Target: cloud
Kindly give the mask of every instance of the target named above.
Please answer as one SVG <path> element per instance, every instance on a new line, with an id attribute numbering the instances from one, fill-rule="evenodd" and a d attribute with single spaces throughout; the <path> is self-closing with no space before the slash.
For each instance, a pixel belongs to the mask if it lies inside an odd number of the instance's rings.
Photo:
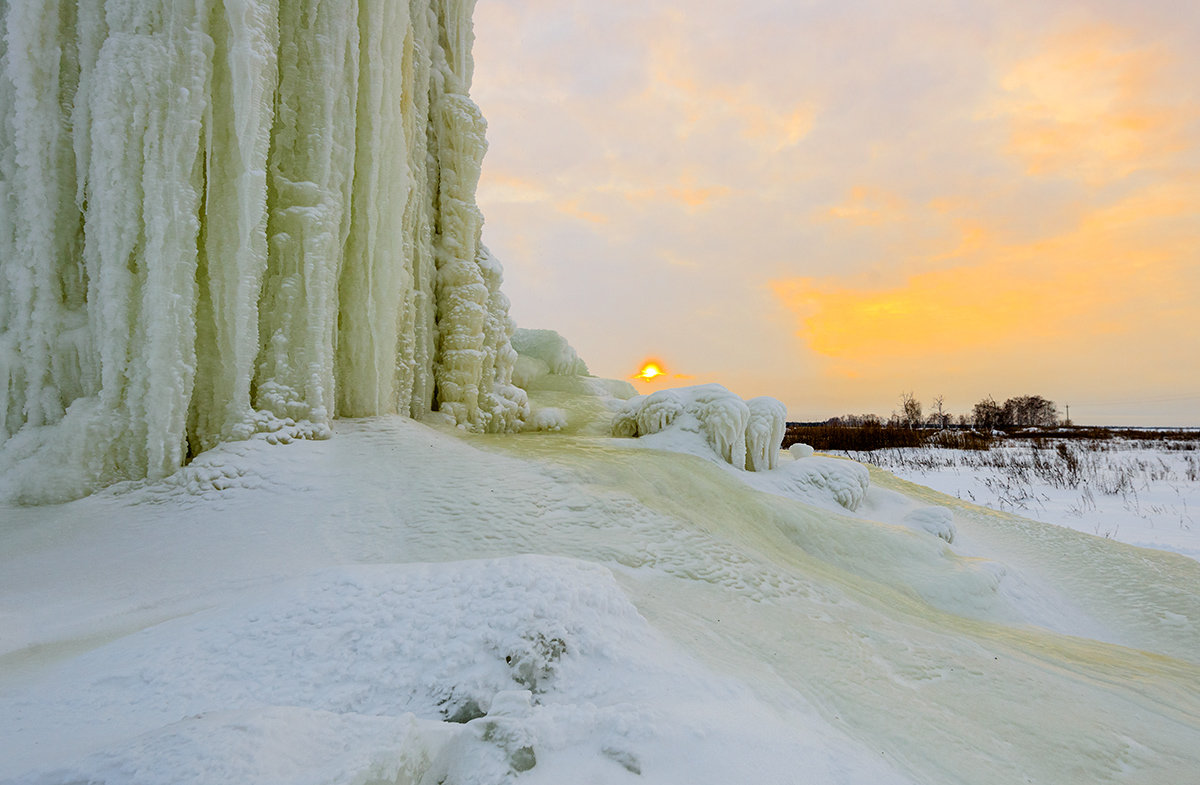
<path id="1" fill-rule="evenodd" d="M 837 278 L 799 277 L 772 281 L 771 290 L 800 319 L 800 336 L 819 354 L 835 359 L 845 369 L 862 369 L 873 364 L 938 363 L 972 354 L 1011 357 L 1022 352 L 1044 353 L 1052 346 L 1063 352 L 1077 351 L 1100 335 L 1116 350 L 1168 362 L 1171 342 L 1196 331 L 1192 304 L 1200 298 L 1200 223 L 1195 220 L 1200 187 L 1196 177 L 1149 187 L 1085 215 L 1073 228 L 1057 236 L 1032 243 L 1009 245 L 993 241 L 960 247 L 960 266 L 910 275 L 899 285 L 879 288 Z"/>
<path id="2" fill-rule="evenodd" d="M 858 226 L 873 226 L 898 221 L 905 217 L 907 203 L 900 196 L 877 187 L 865 186 L 855 186 L 850 191 L 848 198 L 840 204 L 830 207 L 822 213 L 824 217 L 837 220 L 843 220 Z"/>
<path id="3" fill-rule="evenodd" d="M 1185 133 L 1187 116 L 1196 114 L 1192 86 L 1170 85 L 1167 77 L 1170 53 L 1154 45 L 1140 42 L 1112 25 L 1090 25 L 1049 37 L 1037 52 L 1009 65 L 999 84 L 1002 91 L 982 113 L 1006 120 L 1009 130 L 1007 153 L 1021 161 L 1030 175 L 1068 177 L 1093 185 L 1103 185 L 1143 169 L 1159 167 L 1188 145 Z"/>
<path id="4" fill-rule="evenodd" d="M 533 203 L 546 201 L 550 196 L 543 183 L 528 178 L 500 173 L 492 171 L 480 184 L 476 195 L 479 200 L 494 204 L 509 203 Z"/>
<path id="5" fill-rule="evenodd" d="M 1200 55 L 1193 45 L 1200 7 L 1115 0 L 1067 0 L 1052 7 L 1029 0 L 967 4 L 819 4 L 750 0 L 736 9 L 703 0 L 684 9 L 629 0 L 586 5 L 496 0 L 477 9 L 476 96 L 489 120 L 490 149 L 479 188 L 487 241 L 507 266 L 506 288 L 518 319 L 562 330 L 582 349 L 597 374 L 620 376 L 639 352 L 662 351 L 704 379 L 735 386 L 752 379 L 762 393 L 828 401 L 837 409 L 894 405 L 894 394 L 951 374 L 979 398 L 985 379 L 1078 377 L 1080 384 L 1112 384 L 1120 371 L 1148 380 L 1172 369 L 1196 384 L 1195 367 L 1163 358 L 1200 347 L 1189 298 L 1200 299 L 1197 188 L 1185 178 L 1200 169 L 1200 115 L 1197 110 Z"/>

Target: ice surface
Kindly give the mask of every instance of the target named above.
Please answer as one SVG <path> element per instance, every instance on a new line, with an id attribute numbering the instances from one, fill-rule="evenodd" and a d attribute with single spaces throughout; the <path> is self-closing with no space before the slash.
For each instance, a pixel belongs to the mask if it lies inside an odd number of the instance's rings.
<path id="1" fill-rule="evenodd" d="M 167 476 L 189 457 L 223 441 L 269 431 L 282 441 L 329 436 L 331 417 L 445 411 L 470 430 L 519 431 L 529 410 L 524 392 L 513 384 L 512 324 L 497 262 L 479 242 L 482 217 L 473 199 L 485 146 L 483 118 L 469 97 L 473 0 L 383 0 L 367 3 L 255 0 L 183 3 L 166 0 L 107 0 L 80 4 L 15 0 L 0 7 L 0 200 L 14 208 L 0 213 L 0 467 L 25 501 L 72 497 L 120 479 Z"/>
<path id="2" fill-rule="evenodd" d="M 786 419 L 786 410 L 776 398 L 760 397 L 746 402 L 719 384 L 709 384 L 663 390 L 629 399 L 613 419 L 612 434 L 618 437 L 642 437 L 647 446 L 701 454 L 696 451 L 696 435 L 701 435 L 711 452 L 731 466 L 752 471 L 762 471 L 776 467 Z"/>

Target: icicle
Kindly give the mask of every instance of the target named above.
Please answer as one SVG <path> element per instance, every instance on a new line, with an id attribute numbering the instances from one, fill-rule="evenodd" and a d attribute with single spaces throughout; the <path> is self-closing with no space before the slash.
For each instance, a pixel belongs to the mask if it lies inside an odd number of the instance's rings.
<path id="1" fill-rule="evenodd" d="M 196 388 L 190 403 L 189 440 L 197 453 L 226 438 L 245 438 L 256 429 L 251 404 L 251 387 L 258 350 L 258 300 L 267 262 L 267 233 L 266 170 L 274 113 L 274 89 L 277 81 L 278 9 L 275 1 L 227 0 L 212 11 L 211 28 L 215 46 L 211 92 L 205 126 L 205 198 L 200 253 Z"/>

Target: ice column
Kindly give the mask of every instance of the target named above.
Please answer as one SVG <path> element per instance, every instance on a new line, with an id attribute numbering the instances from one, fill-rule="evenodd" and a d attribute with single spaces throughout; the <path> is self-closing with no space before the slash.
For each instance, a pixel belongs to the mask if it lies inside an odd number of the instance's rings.
<path id="1" fill-rule="evenodd" d="M 25 500 L 71 497 L 118 479 L 165 476 L 194 454 L 220 442 L 267 430 L 281 440 L 327 436 L 332 416 L 445 411 L 464 427 L 479 430 L 517 430 L 529 411 L 524 392 L 511 384 L 515 355 L 499 266 L 479 241 L 482 217 L 473 199 L 485 148 L 485 123 L 470 97 L 473 0 L 10 0 L 0 4 L 0 418 L 0 469 Z"/>

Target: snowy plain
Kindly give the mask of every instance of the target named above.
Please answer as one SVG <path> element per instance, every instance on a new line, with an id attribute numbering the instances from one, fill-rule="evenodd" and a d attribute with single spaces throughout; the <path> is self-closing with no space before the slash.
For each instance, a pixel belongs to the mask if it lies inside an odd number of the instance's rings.
<path id="1" fill-rule="evenodd" d="M 1013 783 L 1185 782 L 1200 769 L 1200 565 L 1194 560 L 985 509 L 844 459 L 781 452 L 775 469 L 748 473 L 726 463 L 692 422 L 635 440 L 608 437 L 620 385 L 580 376 L 543 375 L 529 383 L 532 406 L 555 411 L 555 432 L 473 436 L 442 422 L 390 417 L 336 421 L 333 440 L 272 446 L 263 437 L 220 445 L 165 480 L 124 484 L 58 507 L 0 507 L 0 781 L 16 783 L 634 783 Z"/>
<path id="2" fill-rule="evenodd" d="M 1061 440 L 1039 444 L 1026 439 L 1005 439 L 986 452 L 941 448 L 902 448 L 845 454 L 849 457 L 884 468 L 897 476 L 973 503 L 1143 547 L 1165 549 L 1200 559 L 1200 431 L 1194 437 L 1148 441 L 1123 439 L 1073 441 Z"/>

